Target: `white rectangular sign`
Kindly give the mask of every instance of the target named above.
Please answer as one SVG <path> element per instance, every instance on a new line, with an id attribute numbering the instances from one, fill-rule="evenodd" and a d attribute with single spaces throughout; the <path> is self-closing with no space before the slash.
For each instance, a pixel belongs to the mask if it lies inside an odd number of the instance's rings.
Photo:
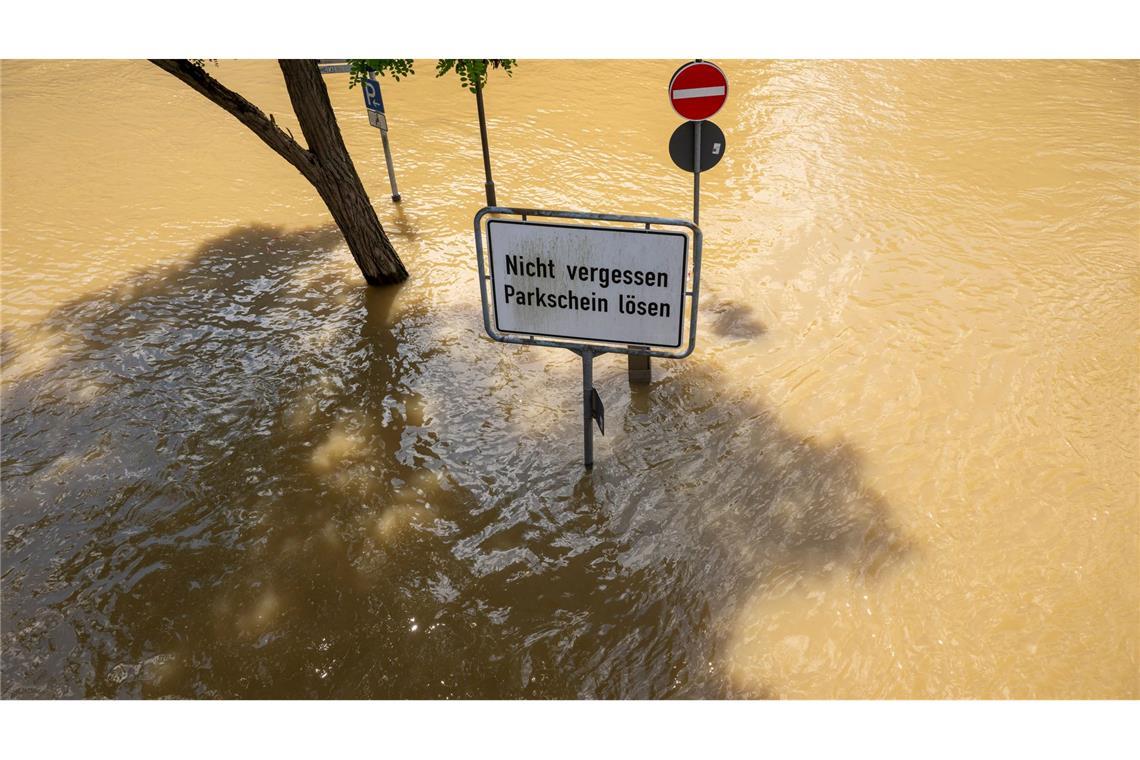
<path id="1" fill-rule="evenodd" d="M 689 238 L 684 233 L 609 227 L 591 227 L 491 219 L 487 225 L 490 254 L 495 324 L 497 331 L 537 336 L 676 348 L 681 345 Z"/>
<path id="2" fill-rule="evenodd" d="M 381 112 L 370 110 L 367 111 L 370 125 L 387 132 L 386 115 Z"/>

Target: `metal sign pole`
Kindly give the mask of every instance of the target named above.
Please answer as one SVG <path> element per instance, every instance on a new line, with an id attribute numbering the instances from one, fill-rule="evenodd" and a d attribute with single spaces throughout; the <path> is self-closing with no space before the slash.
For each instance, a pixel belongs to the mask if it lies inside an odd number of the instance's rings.
<path id="1" fill-rule="evenodd" d="M 390 146 L 387 133 L 387 123 L 386 116 L 383 112 L 382 100 L 379 100 L 377 109 L 381 112 L 375 117 L 379 120 L 378 125 L 380 129 L 382 143 L 391 190 L 391 197 L 393 202 L 400 202 L 401 198 L 397 186 Z M 375 82 L 377 87 L 377 95 L 379 99 L 379 83 L 374 73 L 366 75 L 370 81 Z M 366 104 L 368 101 L 368 97 L 366 92 Z"/>
<path id="2" fill-rule="evenodd" d="M 492 178 L 484 104 L 481 84 L 477 77 L 475 91 L 485 172 L 485 184 L 487 205 L 493 207 L 497 205 L 496 200 L 495 186 Z"/>
<path id="3" fill-rule="evenodd" d="M 700 163 L 701 153 L 701 131 L 702 121 L 699 120 L 694 122 L 694 154 L 693 161 L 694 165 L 693 220 L 694 224 L 699 225 L 700 183 L 700 179 L 701 167 Z"/>
<path id="4" fill-rule="evenodd" d="M 593 426 L 592 403 L 592 370 L 593 350 L 584 347 L 581 352 L 583 363 L 583 419 L 584 463 L 586 468 L 593 468 Z"/>
<path id="5" fill-rule="evenodd" d="M 387 130 L 381 130 L 381 136 L 391 189 L 391 197 L 393 202 L 398 202 L 402 199 L 398 190 L 394 170 Z"/>

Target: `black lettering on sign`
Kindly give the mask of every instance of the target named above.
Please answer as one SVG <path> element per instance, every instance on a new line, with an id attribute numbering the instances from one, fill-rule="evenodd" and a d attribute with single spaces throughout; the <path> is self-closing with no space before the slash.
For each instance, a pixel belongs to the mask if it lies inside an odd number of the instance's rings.
<path id="1" fill-rule="evenodd" d="M 671 305 L 666 302 L 647 302 L 627 294 L 620 294 L 618 300 L 618 310 L 620 314 L 630 315 L 660 317 L 670 317 Z"/>
<path id="2" fill-rule="evenodd" d="M 503 296 L 506 303 L 521 306 L 548 308 L 556 308 L 580 311 L 590 311 L 604 313 L 608 313 L 608 299 L 604 297 L 599 297 L 594 290 L 587 296 L 583 296 L 571 291 L 560 293 L 551 293 L 538 288 L 526 290 L 520 290 L 508 284 L 504 284 Z"/>
<path id="3" fill-rule="evenodd" d="M 536 256 L 531 261 L 524 260 L 522 256 L 514 255 L 507 255 L 506 260 L 507 275 L 552 278 L 556 277 L 553 259 L 542 260 Z"/>
<path id="4" fill-rule="evenodd" d="M 566 265 L 568 279 L 586 282 L 597 282 L 602 288 L 608 288 L 610 284 L 621 284 L 668 288 L 668 272 L 648 272 L 624 269 L 601 267 L 591 267 L 575 265 Z"/>

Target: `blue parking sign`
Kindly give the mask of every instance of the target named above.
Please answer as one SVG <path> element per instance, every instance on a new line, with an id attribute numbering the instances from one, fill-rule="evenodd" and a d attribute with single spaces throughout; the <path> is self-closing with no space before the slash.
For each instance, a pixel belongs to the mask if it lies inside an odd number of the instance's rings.
<path id="1" fill-rule="evenodd" d="M 363 82 L 363 88 L 365 104 L 368 110 L 383 113 L 384 109 L 379 82 L 371 79 L 365 79 Z"/>

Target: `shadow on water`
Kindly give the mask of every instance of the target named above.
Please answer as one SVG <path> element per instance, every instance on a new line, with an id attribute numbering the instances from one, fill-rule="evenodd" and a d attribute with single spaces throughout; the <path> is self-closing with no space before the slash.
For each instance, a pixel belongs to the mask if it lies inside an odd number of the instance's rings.
<path id="1" fill-rule="evenodd" d="M 3 697 L 562 697 L 763 696 L 779 689 L 733 687 L 721 662 L 734 613 L 774 578 L 817 573 L 837 562 L 871 579 L 906 552 L 882 500 L 862 486 L 854 451 L 804 440 L 783 428 L 772 411 L 721 381 L 716 367 L 693 360 L 669 366 L 651 388 L 630 390 L 619 364 L 599 365 L 596 376 L 615 429 L 599 448 L 599 467 L 587 475 L 580 469 L 575 364 L 550 364 L 554 353 L 492 344 L 481 336 L 477 306 L 434 305 L 415 288 L 368 289 L 345 271 L 343 245 L 334 230 L 285 231 L 251 226 L 207 243 L 185 264 L 61 306 L 40 327 L 60 348 L 33 373 L 6 378 L 3 399 Z M 748 308 L 728 305 L 714 323 L 736 338 L 763 334 Z M 4 336 L 5 373 L 23 357 L 17 340 Z M 520 389 L 523 377 L 545 389 L 543 397 Z"/>
<path id="2" fill-rule="evenodd" d="M 705 322 L 717 334 L 727 338 L 752 340 L 762 336 L 768 331 L 763 323 L 755 316 L 753 307 L 735 302 L 722 301 L 703 305 L 702 316 Z"/>

